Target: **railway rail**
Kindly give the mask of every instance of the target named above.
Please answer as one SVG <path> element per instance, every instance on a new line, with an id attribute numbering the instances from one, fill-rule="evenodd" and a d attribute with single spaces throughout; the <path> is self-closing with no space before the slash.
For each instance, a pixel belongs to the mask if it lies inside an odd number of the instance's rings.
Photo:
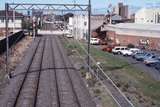
<path id="1" fill-rule="evenodd" d="M 80 76 L 74 68 L 71 63 L 65 52 L 61 42 L 58 36 L 54 35 L 45 35 L 41 37 L 37 37 L 26 54 L 20 65 L 17 67 L 12 76 L 13 77 L 10 81 L 10 83 L 6 88 L 6 90 L 3 98 L 4 98 L 0 105 L 2 105 L 2 107 L 96 107 L 94 102 L 93 102 L 91 97 Z"/>
<path id="2" fill-rule="evenodd" d="M 106 89 L 117 104 L 120 107 L 134 107 L 134 105 L 132 103 L 125 95 L 115 84 L 111 78 L 104 72 L 100 65 L 97 64 L 97 63 L 92 56 L 90 56 L 91 62 L 97 66 L 96 68 L 98 69 L 94 70 L 93 71 L 92 67 L 89 67 L 85 60 L 83 59 L 86 59 L 82 57 L 78 51 L 76 51 L 77 53 L 82 59 L 85 65 L 90 68 L 90 72 L 100 81 L 100 83 L 104 85 L 105 87 L 106 85 Z M 86 54 L 87 56 L 87 52 L 86 49 L 78 42 L 80 41 L 75 42 L 80 45 L 80 49 L 81 47 L 82 49 Z M 61 36 L 61 40 L 64 42 L 70 43 L 68 39 L 66 37 L 62 38 Z M 63 41 L 64 40 L 66 41 Z"/>

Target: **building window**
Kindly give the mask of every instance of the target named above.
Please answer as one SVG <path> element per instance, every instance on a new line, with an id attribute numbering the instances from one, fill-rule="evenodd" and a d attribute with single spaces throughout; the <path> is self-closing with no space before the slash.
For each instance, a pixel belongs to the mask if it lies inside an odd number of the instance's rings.
<path id="1" fill-rule="evenodd" d="M 153 20 L 150 21 L 153 23 Z"/>

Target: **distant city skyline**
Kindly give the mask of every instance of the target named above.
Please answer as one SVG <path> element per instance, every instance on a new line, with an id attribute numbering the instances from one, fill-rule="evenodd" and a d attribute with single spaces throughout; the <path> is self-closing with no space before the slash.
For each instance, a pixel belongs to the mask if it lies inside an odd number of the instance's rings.
<path id="1" fill-rule="evenodd" d="M 101 1 L 95 0 L 91 0 L 92 4 L 93 13 L 95 10 L 95 12 L 102 13 L 106 12 L 108 5 L 111 4 L 114 6 L 117 5 L 118 2 L 122 2 L 127 5 L 129 5 L 129 9 L 134 12 L 135 11 L 139 9 L 139 8 L 146 7 L 160 7 L 160 0 L 99 0 Z M 53 3 L 74 3 L 74 1 L 76 1 L 76 3 L 87 4 L 88 2 L 88 0 L 5 0 L 1 0 L 0 4 L 0 8 L 1 10 L 4 9 L 4 6 L 6 2 L 9 3 L 15 2 L 16 3 L 50 3 L 48 4 Z"/>

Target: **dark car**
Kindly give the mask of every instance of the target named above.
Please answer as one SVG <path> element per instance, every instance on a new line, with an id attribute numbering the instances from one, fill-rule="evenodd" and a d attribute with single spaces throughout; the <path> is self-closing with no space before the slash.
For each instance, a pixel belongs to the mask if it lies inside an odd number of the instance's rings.
<path id="1" fill-rule="evenodd" d="M 134 58 L 134 60 L 137 56 L 142 55 L 145 53 L 143 51 L 139 51 L 141 52 L 133 53 L 132 58 Z"/>
<path id="2" fill-rule="evenodd" d="M 138 61 L 144 61 L 144 59 L 150 57 L 154 56 L 154 54 L 152 53 L 144 53 L 144 54 L 136 56 L 135 59 Z"/>
<path id="3" fill-rule="evenodd" d="M 154 67 L 159 71 L 160 71 L 160 61 L 156 63 L 155 63 Z"/>

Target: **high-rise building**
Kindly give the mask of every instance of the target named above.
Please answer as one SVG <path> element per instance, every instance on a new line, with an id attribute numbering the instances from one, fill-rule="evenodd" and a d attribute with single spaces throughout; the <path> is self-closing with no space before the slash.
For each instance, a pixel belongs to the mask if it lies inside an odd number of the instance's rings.
<path id="1" fill-rule="evenodd" d="M 123 5 L 123 3 L 118 3 L 118 4 L 115 8 L 115 14 L 119 15 L 123 18 L 128 18 L 128 5 Z"/>

